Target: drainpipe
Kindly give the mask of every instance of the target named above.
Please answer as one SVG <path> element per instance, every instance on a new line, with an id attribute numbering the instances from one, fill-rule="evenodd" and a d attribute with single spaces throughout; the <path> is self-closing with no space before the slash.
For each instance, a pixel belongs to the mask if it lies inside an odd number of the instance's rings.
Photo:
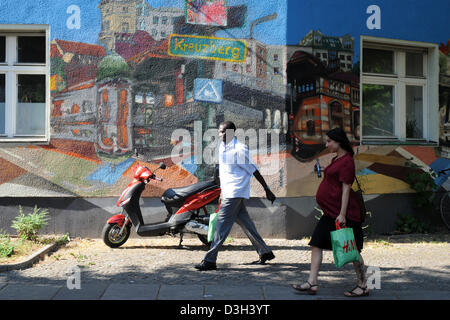
<path id="1" fill-rule="evenodd" d="M 253 20 L 250 25 L 250 39 L 253 39 L 253 30 L 256 25 L 273 20 L 277 18 L 277 13 L 272 13 L 274 14 L 269 15 Z"/>

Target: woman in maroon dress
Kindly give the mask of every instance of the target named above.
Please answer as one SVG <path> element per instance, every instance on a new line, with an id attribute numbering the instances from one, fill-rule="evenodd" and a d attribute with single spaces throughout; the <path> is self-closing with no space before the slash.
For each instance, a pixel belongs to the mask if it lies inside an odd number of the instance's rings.
<path id="1" fill-rule="evenodd" d="M 324 171 L 324 179 L 320 185 L 316 195 L 316 200 L 324 214 L 316 226 L 309 244 L 312 248 L 311 259 L 311 267 L 308 281 L 301 285 L 294 285 L 293 288 L 299 291 L 305 291 L 311 294 L 316 294 L 318 289 L 317 280 L 322 258 L 323 250 L 332 250 L 330 231 L 336 231 L 336 222 L 353 229 L 358 250 L 360 253 L 363 247 L 363 236 L 359 205 L 351 187 L 355 178 L 355 166 L 353 157 L 354 153 L 346 134 L 340 127 L 327 132 L 326 146 L 330 151 L 336 154 L 331 163 Z M 360 262 L 353 262 L 357 278 L 357 285 L 353 290 L 343 293 L 347 296 L 352 297 L 367 296 L 369 292 L 366 285 L 366 278 L 363 259 L 360 255 Z"/>

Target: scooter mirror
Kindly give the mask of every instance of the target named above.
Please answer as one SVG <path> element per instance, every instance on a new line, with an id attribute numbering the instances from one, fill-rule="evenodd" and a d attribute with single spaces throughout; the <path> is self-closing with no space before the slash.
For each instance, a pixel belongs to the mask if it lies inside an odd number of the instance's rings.
<path id="1" fill-rule="evenodd" d="M 159 168 L 163 170 L 167 169 L 166 168 L 166 165 L 162 162 L 159 164 Z"/>

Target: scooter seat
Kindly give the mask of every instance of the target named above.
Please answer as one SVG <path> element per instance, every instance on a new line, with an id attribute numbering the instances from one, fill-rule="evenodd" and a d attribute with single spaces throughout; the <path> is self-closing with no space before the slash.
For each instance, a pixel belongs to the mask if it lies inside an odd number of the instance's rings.
<path id="1" fill-rule="evenodd" d="M 220 187 L 215 180 L 206 181 L 198 183 L 184 187 L 167 189 L 163 194 L 161 200 L 164 204 L 174 206 L 179 205 L 179 203 L 183 201 L 188 197 L 192 195 L 207 189 L 214 187 Z"/>

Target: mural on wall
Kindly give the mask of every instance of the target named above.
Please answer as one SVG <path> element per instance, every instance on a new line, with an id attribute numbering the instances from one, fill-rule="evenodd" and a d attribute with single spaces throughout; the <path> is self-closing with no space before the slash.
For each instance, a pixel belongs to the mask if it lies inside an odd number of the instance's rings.
<path id="1" fill-rule="evenodd" d="M 448 58 L 448 45 L 440 44 L 440 84 L 441 138 L 442 150 L 440 154 L 434 147 L 422 146 L 370 146 L 360 145 L 360 100 L 359 61 L 354 61 L 353 45 L 354 39 L 348 35 L 338 36 L 325 35 L 319 30 L 312 30 L 295 46 L 290 46 L 289 59 L 287 65 L 288 80 L 294 92 L 290 117 L 291 121 L 290 137 L 294 140 L 291 154 L 300 164 L 290 160 L 286 169 L 289 173 L 286 192 L 286 196 L 314 196 L 321 180 L 316 177 L 311 168 L 317 158 L 324 167 L 330 163 L 332 157 L 325 148 L 326 131 L 336 127 L 342 127 L 355 147 L 355 155 L 357 175 L 366 194 L 414 193 L 407 181 L 412 174 L 423 171 L 436 173 L 450 167 L 450 161 L 445 148 L 449 145 L 445 130 L 448 123 L 448 70 L 446 62 Z M 446 184 L 449 174 L 436 176 L 435 182 L 438 188 L 448 189 Z M 299 167 L 307 170 L 298 170 Z"/>
<path id="2" fill-rule="evenodd" d="M 336 126 L 342 127 L 355 147 L 357 174 L 366 194 L 413 193 L 407 181 L 409 175 L 417 171 L 410 164 L 437 172 L 450 166 L 449 75 L 449 43 L 441 38 L 440 55 L 440 150 L 427 146 L 360 146 L 361 124 L 359 41 L 362 32 L 352 29 L 335 31 L 323 22 L 335 16 L 330 0 L 328 11 L 320 10 L 319 26 L 300 19 L 306 25 L 300 33 L 295 27 L 295 40 L 282 38 L 286 29 L 287 1 L 187 0 L 167 1 L 131 0 L 86 1 L 83 9 L 99 19 L 89 22 L 96 37 L 88 42 L 71 40 L 59 35 L 50 40 L 51 78 L 51 138 L 48 146 L 0 147 L 0 196 L 118 196 L 131 179 L 133 167 L 142 163 L 153 169 L 162 161 L 169 168 L 159 173 L 165 180 L 146 189 L 144 197 L 159 197 L 166 188 L 184 186 L 211 178 L 214 166 L 200 161 L 196 148 L 207 149 L 208 141 L 201 139 L 209 129 L 216 129 L 223 120 L 231 120 L 249 136 L 255 131 L 259 143 L 250 146 L 252 157 L 263 173 L 267 167 L 266 181 L 278 197 L 314 196 L 321 181 L 313 172 L 316 159 L 325 167 L 333 157 L 325 149 L 326 132 Z M 258 182 L 251 179 L 251 196 L 258 197 L 265 194 Z M 184 129 L 191 135 L 191 139 L 173 136 L 175 129 Z M 181 146 L 191 152 L 173 157 L 173 149 Z M 439 187 L 446 188 L 448 175 L 435 179 Z M 132 157 L 135 151 L 144 156 L 148 162 L 138 161 Z M 261 141 L 267 141 L 266 150 L 259 148 Z"/>
<path id="3" fill-rule="evenodd" d="M 186 0 L 186 22 L 196 24 L 210 25 L 227 26 L 227 4 L 226 0 Z"/>
<path id="4" fill-rule="evenodd" d="M 129 181 L 134 167 L 140 162 L 131 157 L 136 151 L 149 161 L 144 163 L 152 169 L 162 160 L 169 168 L 160 173 L 165 181 L 147 189 L 143 196 L 160 196 L 166 188 L 184 186 L 213 177 L 214 165 L 196 162 L 194 139 L 187 143 L 171 136 L 176 129 L 186 129 L 194 136 L 195 122 L 199 122 L 201 131 L 217 128 L 221 121 L 231 120 L 244 130 L 267 129 L 270 141 L 270 130 L 276 130 L 281 158 L 287 151 L 284 135 L 288 129 L 286 106 L 285 46 L 269 44 L 248 35 L 248 27 L 254 21 L 252 29 L 266 16 L 271 16 L 267 21 L 275 20 L 286 3 L 263 9 L 264 13 L 254 12 L 260 3 L 250 1 L 234 5 L 235 1 L 178 1 L 178 6 L 153 6 L 155 2 L 144 0 L 102 0 L 90 6 L 90 11 L 99 11 L 101 29 L 95 44 L 57 38 L 51 39 L 51 139 L 48 146 L 30 146 L 26 148 L 0 148 L 0 155 L 5 167 L 0 193 L 15 196 L 25 195 L 19 188 L 26 182 L 24 175 L 33 176 L 36 183 L 27 186 L 34 195 L 118 196 Z M 199 79 L 219 80 L 221 84 L 221 98 L 218 102 L 196 99 L 195 82 Z M 282 158 L 278 167 L 267 179 L 273 190 L 279 193 L 285 185 L 286 174 Z M 261 166 L 270 165 L 274 155 L 258 155 L 258 149 L 252 148 L 253 159 Z M 175 159 L 171 154 L 175 146 L 183 144 L 192 151 Z M 277 58 L 269 68 L 266 60 L 269 52 Z M 16 167 L 20 168 L 14 176 L 8 172 Z M 264 195 L 263 190 L 255 190 L 254 195 Z M 230 36 L 231 32 L 238 32 L 242 37 Z M 203 148 L 208 145 L 200 140 Z"/>
<path id="5" fill-rule="evenodd" d="M 450 106 L 449 101 L 450 103 L 450 40 L 445 44 L 441 42 L 439 49 L 440 74 L 439 81 L 439 95 L 440 117 L 440 142 L 441 148 L 442 153 L 448 156 L 449 154 L 450 141 L 449 137 L 450 131 L 450 117 L 449 112 Z"/>
<path id="6" fill-rule="evenodd" d="M 287 65 L 287 70 L 289 82 L 293 88 L 295 104 L 293 111 L 292 137 L 295 148 L 292 153 L 299 161 L 307 162 L 313 159 L 325 149 L 325 135 L 327 131 L 335 127 L 342 127 L 350 138 L 350 142 L 359 142 L 359 100 L 359 70 L 353 66 L 353 45 L 354 39 L 348 35 L 337 37 L 325 35 L 318 30 L 311 30 L 299 43 L 297 47 L 292 46 L 290 50 L 296 50 L 291 56 Z"/>
<path id="7" fill-rule="evenodd" d="M 365 193 L 374 195 L 396 193 L 409 193 L 414 192 L 408 182 L 414 173 L 435 172 L 437 191 L 449 188 L 447 175 L 438 176 L 438 172 L 450 167 L 447 131 L 449 119 L 448 114 L 448 43 L 441 43 L 439 50 L 440 59 L 439 108 L 441 116 L 440 125 L 440 149 L 433 146 L 408 144 L 360 145 L 362 131 L 360 120 L 375 123 L 374 127 L 382 128 L 379 119 L 386 119 L 386 114 L 381 116 L 374 113 L 361 113 L 365 102 L 366 107 L 371 104 L 369 94 L 364 100 L 360 91 L 360 39 L 361 35 L 416 41 L 430 41 L 432 35 L 421 29 L 414 33 L 407 21 L 403 21 L 400 27 L 392 15 L 395 10 L 393 6 L 386 7 L 384 1 L 376 1 L 379 5 L 370 5 L 355 1 L 343 4 L 328 0 L 323 0 L 319 6 L 311 1 L 293 2 L 290 9 L 298 14 L 289 26 L 287 53 L 287 76 L 292 92 L 289 117 L 290 121 L 289 136 L 292 142 L 291 153 L 285 168 L 289 172 L 285 196 L 314 196 L 321 181 L 313 172 L 312 166 L 317 158 L 323 167 L 330 163 L 332 157 L 325 148 L 326 132 L 335 127 L 343 128 L 354 145 L 357 175 Z M 441 1 L 434 9 L 426 8 L 421 12 L 420 20 L 430 16 L 436 8 L 449 5 Z M 353 26 L 343 23 L 347 19 L 352 21 L 360 19 L 368 23 Z M 435 26 L 440 29 L 441 35 L 444 30 L 438 19 L 434 19 Z M 400 1 L 394 5 L 399 9 L 406 5 L 406 1 Z M 373 89 L 372 95 L 378 99 L 383 94 Z M 410 129 L 407 125 L 407 135 L 410 136 Z M 447 41 L 445 37 L 437 41 Z M 444 32 L 444 36 L 448 36 L 448 32 Z M 416 20 L 414 25 L 419 25 Z"/>

